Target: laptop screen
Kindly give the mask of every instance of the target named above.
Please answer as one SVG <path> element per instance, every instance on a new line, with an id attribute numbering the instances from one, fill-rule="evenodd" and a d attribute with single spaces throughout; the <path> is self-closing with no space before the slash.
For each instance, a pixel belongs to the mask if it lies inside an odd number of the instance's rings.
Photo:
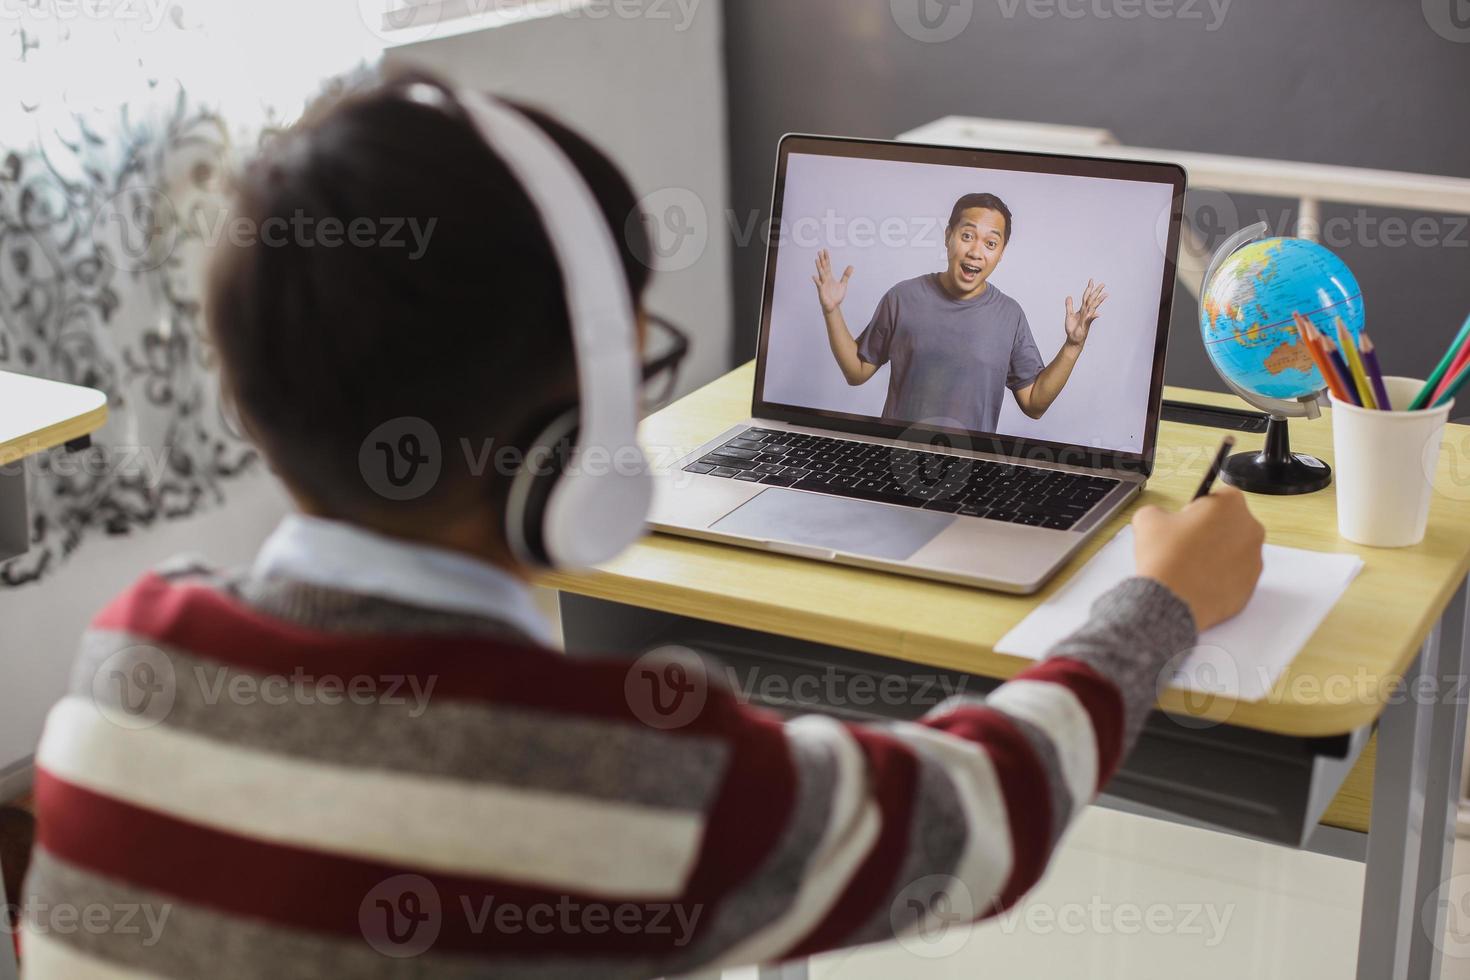
<path id="1" fill-rule="evenodd" d="M 755 411 L 764 417 L 931 443 L 936 433 L 962 437 L 955 444 L 1020 456 L 1030 449 L 1052 450 L 1054 459 L 1088 465 L 1150 464 L 1155 437 L 1184 182 L 1183 170 L 1171 165 L 789 136 L 782 144 L 767 268 Z"/>

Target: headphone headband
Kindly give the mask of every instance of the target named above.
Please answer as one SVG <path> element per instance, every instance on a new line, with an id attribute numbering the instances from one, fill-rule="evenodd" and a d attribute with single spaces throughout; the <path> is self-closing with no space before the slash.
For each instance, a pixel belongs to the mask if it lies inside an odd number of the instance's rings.
<path id="1" fill-rule="evenodd" d="M 456 96 L 489 148 L 506 164 L 538 212 L 562 273 L 577 367 L 579 399 L 575 422 L 559 419 L 546 434 L 558 442 L 575 428 L 578 457 L 569 470 L 539 477 L 526 465 L 512 483 L 507 518 L 510 542 L 523 561 L 577 569 L 610 560 L 642 534 L 653 490 L 647 464 L 637 442 L 638 393 L 641 380 L 633 299 L 616 241 L 597 199 L 574 164 L 539 126 L 506 104 L 471 90 Z M 586 455 L 588 447 L 604 451 L 596 461 Z M 536 480 L 554 480 L 549 488 L 536 486 Z"/>

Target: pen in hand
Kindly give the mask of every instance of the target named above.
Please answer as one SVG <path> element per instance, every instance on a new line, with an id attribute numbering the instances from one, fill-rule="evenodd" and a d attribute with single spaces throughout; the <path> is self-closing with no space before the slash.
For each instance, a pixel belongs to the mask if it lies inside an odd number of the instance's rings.
<path id="1" fill-rule="evenodd" d="M 1214 484 L 1235 444 L 1235 437 L 1226 435 L 1211 465 L 1192 500 L 1198 500 L 1206 496 L 1212 491 Z"/>

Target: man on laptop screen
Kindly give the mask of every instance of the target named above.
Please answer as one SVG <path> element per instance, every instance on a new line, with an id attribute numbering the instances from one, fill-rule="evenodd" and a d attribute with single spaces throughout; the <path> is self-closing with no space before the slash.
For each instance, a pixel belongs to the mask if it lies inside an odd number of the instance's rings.
<path id="1" fill-rule="evenodd" d="M 849 386 L 866 384 L 886 362 L 892 364 L 882 418 L 905 422 L 935 418 L 951 419 L 970 431 L 996 432 L 1005 388 L 1011 391 L 1020 410 L 1032 420 L 1043 417 L 1065 388 L 1107 296 L 1105 285 L 1090 279 L 1078 303 L 1068 295 L 1065 306 L 1065 342 L 1050 363 L 1044 363 L 1021 304 L 989 282 L 1010 243 L 1014 223 L 1009 207 L 993 193 L 970 193 L 956 201 L 945 230 L 946 269 L 897 283 L 883 296 L 867 328 L 854 340 L 842 308 L 855 267 L 848 266 L 840 279 L 835 275 L 828 249 L 817 254 L 815 282 L 833 355 Z"/>
<path id="2" fill-rule="evenodd" d="M 1140 494 L 1152 468 L 1185 175 L 1172 164 L 792 135 L 783 138 L 778 155 L 751 416 L 689 453 L 661 476 L 651 523 L 656 529 L 830 561 L 1021 593 L 1036 592 L 1091 537 Z M 827 328 L 816 328 L 814 286 Z"/>

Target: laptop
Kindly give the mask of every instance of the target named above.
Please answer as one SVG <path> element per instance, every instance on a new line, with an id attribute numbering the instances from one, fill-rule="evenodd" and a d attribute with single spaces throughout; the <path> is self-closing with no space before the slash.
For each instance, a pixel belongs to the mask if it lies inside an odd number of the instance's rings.
<path id="1" fill-rule="evenodd" d="M 1186 176 L 1174 164 L 794 135 L 779 144 L 751 416 L 658 474 L 651 525 L 659 531 L 829 562 L 1024 594 L 1038 591 L 1093 534 L 1142 490 L 1153 469 Z"/>

